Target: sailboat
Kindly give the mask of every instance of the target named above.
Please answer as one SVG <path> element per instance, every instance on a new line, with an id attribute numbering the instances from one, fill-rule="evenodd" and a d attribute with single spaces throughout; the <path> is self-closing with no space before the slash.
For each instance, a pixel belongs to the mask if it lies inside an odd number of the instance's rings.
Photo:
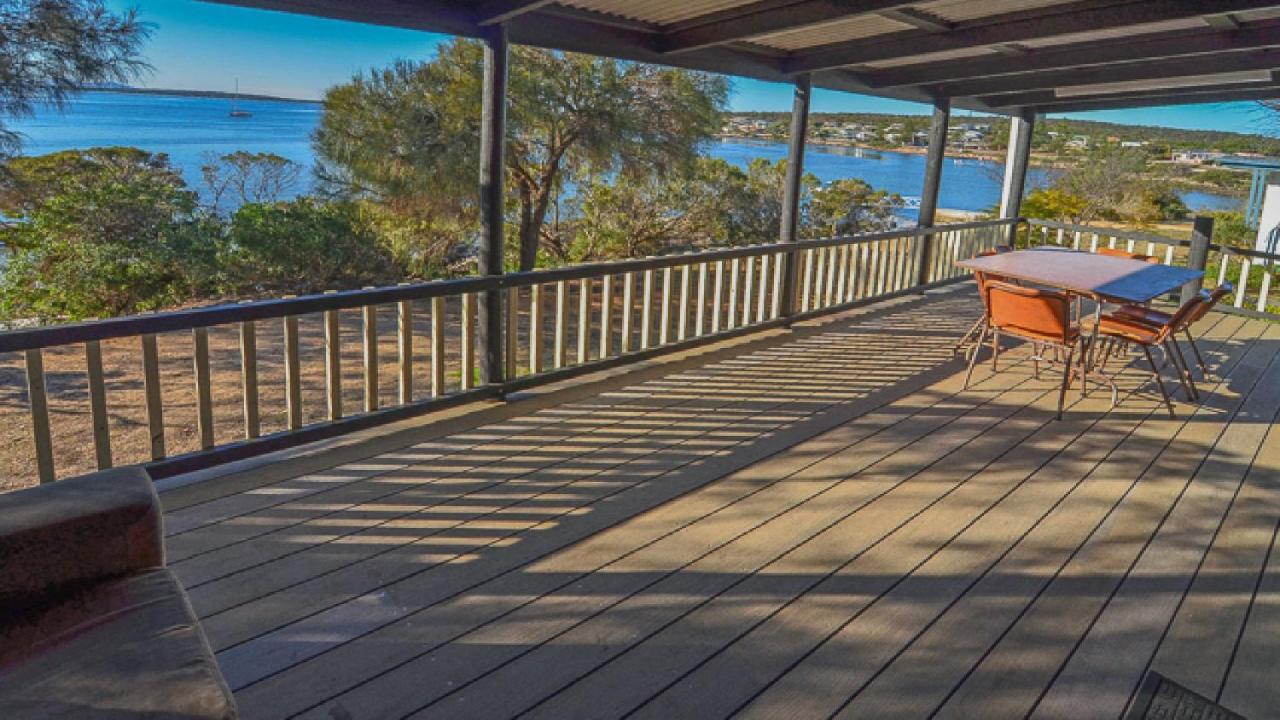
<path id="1" fill-rule="evenodd" d="M 233 118 L 247 118 L 252 117 L 252 113 L 246 110 L 238 109 L 236 106 L 236 100 L 239 95 L 239 88 L 238 77 L 235 82 L 235 92 L 232 97 L 229 116 Z"/>

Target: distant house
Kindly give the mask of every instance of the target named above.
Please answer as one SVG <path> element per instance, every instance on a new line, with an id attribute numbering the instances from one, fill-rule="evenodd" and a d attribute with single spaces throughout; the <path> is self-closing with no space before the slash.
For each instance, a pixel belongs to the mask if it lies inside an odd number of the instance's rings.
<path id="1" fill-rule="evenodd" d="M 1180 150 L 1173 153 L 1172 161 L 1176 163 L 1197 165 L 1216 160 L 1225 156 L 1225 153 L 1202 150 Z"/>
<path id="2" fill-rule="evenodd" d="M 925 131 L 916 131 L 912 137 L 912 145 L 918 147 L 928 147 L 929 143 L 929 133 Z"/>
<path id="3" fill-rule="evenodd" d="M 1072 136 L 1072 139 L 1066 142 L 1066 146 L 1074 148 L 1084 149 L 1090 147 L 1090 139 L 1088 136 L 1080 135 Z"/>
<path id="4" fill-rule="evenodd" d="M 1125 148 L 1138 148 L 1146 146 L 1148 143 L 1144 141 L 1120 141 L 1120 147 Z"/>

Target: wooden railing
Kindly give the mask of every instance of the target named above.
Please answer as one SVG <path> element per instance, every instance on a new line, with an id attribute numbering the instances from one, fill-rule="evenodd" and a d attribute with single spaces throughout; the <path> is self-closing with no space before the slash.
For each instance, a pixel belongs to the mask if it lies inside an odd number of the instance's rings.
<path id="1" fill-rule="evenodd" d="M 244 458 L 481 398 L 492 398 L 525 387 L 838 310 L 967 277 L 953 262 L 1005 241 L 1015 221 L 999 220 L 686 254 L 243 303 L 11 331 L 0 334 L 0 353 L 24 353 L 35 463 L 41 482 L 58 476 L 44 365 L 45 351 L 83 345 L 85 397 L 91 419 L 94 464 L 100 469 L 113 465 L 113 438 L 119 431 L 108 412 L 114 385 L 139 382 L 128 373 L 104 373 L 102 342 L 135 342 L 144 401 L 148 467 L 156 478 Z M 171 454 L 161 373 L 160 339 L 173 344 L 175 334 L 190 334 L 195 449 Z M 480 386 L 477 375 L 477 306 L 481 295 L 497 291 L 503 311 L 502 353 L 505 382 Z M 258 333 L 278 322 L 283 390 L 283 429 L 263 433 Z M 343 403 L 351 388 L 343 382 L 344 314 L 359 313 L 360 407 Z M 395 308 L 395 402 L 383 405 L 378 309 Z M 238 387 L 216 386 L 210 362 L 210 331 L 229 337 L 238 351 Z M 239 438 L 218 442 L 213 391 L 239 393 Z M 303 372 L 304 353 L 323 354 L 323 408 L 304 408 L 304 383 L 319 381 Z M 323 342 L 303 343 L 299 321 L 322 328 Z M 796 296 L 790 304 L 783 302 L 784 274 L 793 265 Z M 418 387 L 415 347 L 427 349 L 424 384 Z"/>
<path id="2" fill-rule="evenodd" d="M 1216 285 L 1230 281 L 1236 292 L 1219 307 L 1230 312 L 1273 318 L 1280 317 L 1280 300 L 1272 296 L 1273 275 L 1280 269 L 1280 255 L 1210 243 L 1205 270 L 1205 284 Z M 1116 248 L 1160 258 L 1164 264 L 1188 266 L 1191 256 L 1189 239 L 1178 239 L 1147 233 L 1120 229 L 1073 225 L 1049 221 L 1032 219 L 1027 221 L 1028 228 L 1022 240 L 1031 245 L 1056 245 L 1095 252 L 1100 247 Z"/>

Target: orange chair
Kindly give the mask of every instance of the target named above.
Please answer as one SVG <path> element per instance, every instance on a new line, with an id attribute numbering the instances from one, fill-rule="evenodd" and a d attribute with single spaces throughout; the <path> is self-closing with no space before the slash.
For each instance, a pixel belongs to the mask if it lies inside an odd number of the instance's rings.
<path id="1" fill-rule="evenodd" d="M 983 298 L 987 313 L 987 319 L 968 366 L 963 387 L 968 388 L 977 359 L 978 350 L 983 344 L 987 334 L 991 333 L 992 369 L 998 370 L 999 342 L 1002 333 L 1030 341 L 1037 368 L 1040 360 L 1051 364 L 1056 361 L 1039 355 L 1042 347 L 1054 347 L 1064 352 L 1062 385 L 1058 397 L 1057 416 L 1061 420 L 1066 392 L 1070 384 L 1074 352 L 1081 343 L 1080 328 L 1071 321 L 1071 298 L 1064 293 L 1022 286 L 997 280 L 987 280 L 982 286 Z M 1085 380 L 1083 364 L 1081 370 L 1081 382 Z"/>
<path id="2" fill-rule="evenodd" d="M 1197 295 L 1178 309 L 1165 323 L 1158 325 L 1131 317 L 1113 313 L 1102 315 L 1097 328 L 1099 338 L 1105 338 L 1109 343 L 1120 342 L 1140 347 L 1152 369 L 1152 377 L 1156 382 L 1171 417 L 1176 417 L 1171 398 L 1165 387 L 1160 371 L 1151 353 L 1151 347 L 1162 347 L 1166 357 L 1178 372 L 1180 382 L 1186 391 L 1189 399 L 1194 399 L 1199 396 L 1190 377 L 1190 372 L 1175 343 L 1171 344 L 1175 332 L 1186 325 L 1208 303 L 1204 297 Z M 1098 372 L 1104 372 L 1108 352 L 1105 347 L 1098 359 L 1102 362 Z M 1093 328 L 1093 318 L 1087 318 L 1084 324 L 1084 332 L 1091 332 Z"/>
<path id="3" fill-rule="evenodd" d="M 985 326 L 987 319 L 987 314 L 984 309 L 983 315 L 976 320 L 953 349 L 953 354 L 959 354 L 961 350 L 972 342 L 976 334 Z M 1006 277 L 983 272 L 975 271 L 974 276 L 981 297 L 983 293 L 983 287 L 985 283 L 992 280 L 1009 281 Z M 1014 251 L 1012 247 L 1005 245 L 1001 245 L 988 250 L 980 252 L 976 257 L 987 257 Z"/>
<path id="4" fill-rule="evenodd" d="M 1235 291 L 1232 283 L 1226 282 L 1212 290 L 1202 289 L 1198 297 L 1203 300 L 1191 314 L 1187 316 L 1181 326 L 1173 329 L 1173 343 L 1180 353 L 1180 348 L 1177 344 L 1176 335 L 1179 331 L 1184 334 L 1192 349 L 1203 377 L 1207 377 L 1208 372 L 1207 367 L 1190 328 L 1209 313 L 1223 298 Z M 1115 311 L 1114 315 L 1138 320 L 1159 327 L 1168 325 L 1174 315 L 1140 305 L 1125 305 Z"/>

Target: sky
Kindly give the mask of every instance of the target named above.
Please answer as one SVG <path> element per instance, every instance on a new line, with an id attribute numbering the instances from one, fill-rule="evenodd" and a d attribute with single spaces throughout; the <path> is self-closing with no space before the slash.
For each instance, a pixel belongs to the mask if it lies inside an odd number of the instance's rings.
<path id="1" fill-rule="evenodd" d="M 137 7 L 141 18 L 152 26 L 152 34 L 143 52 L 155 70 L 139 84 L 154 88 L 231 91 L 238 80 L 242 92 L 317 100 L 326 88 L 345 81 L 358 72 L 388 64 L 398 58 L 429 60 L 447 36 L 187 0 L 104 0 L 109 8 L 119 11 Z M 1071 114 L 1065 117 L 1180 128 L 1275 133 L 1280 127 L 1263 115 L 1254 103 L 1220 103 Z M 815 112 L 868 112 L 926 114 L 930 109 L 926 105 L 831 91 L 815 90 L 812 108 Z M 790 85 L 737 78 L 730 102 L 730 110 L 790 110 L 791 101 Z"/>

